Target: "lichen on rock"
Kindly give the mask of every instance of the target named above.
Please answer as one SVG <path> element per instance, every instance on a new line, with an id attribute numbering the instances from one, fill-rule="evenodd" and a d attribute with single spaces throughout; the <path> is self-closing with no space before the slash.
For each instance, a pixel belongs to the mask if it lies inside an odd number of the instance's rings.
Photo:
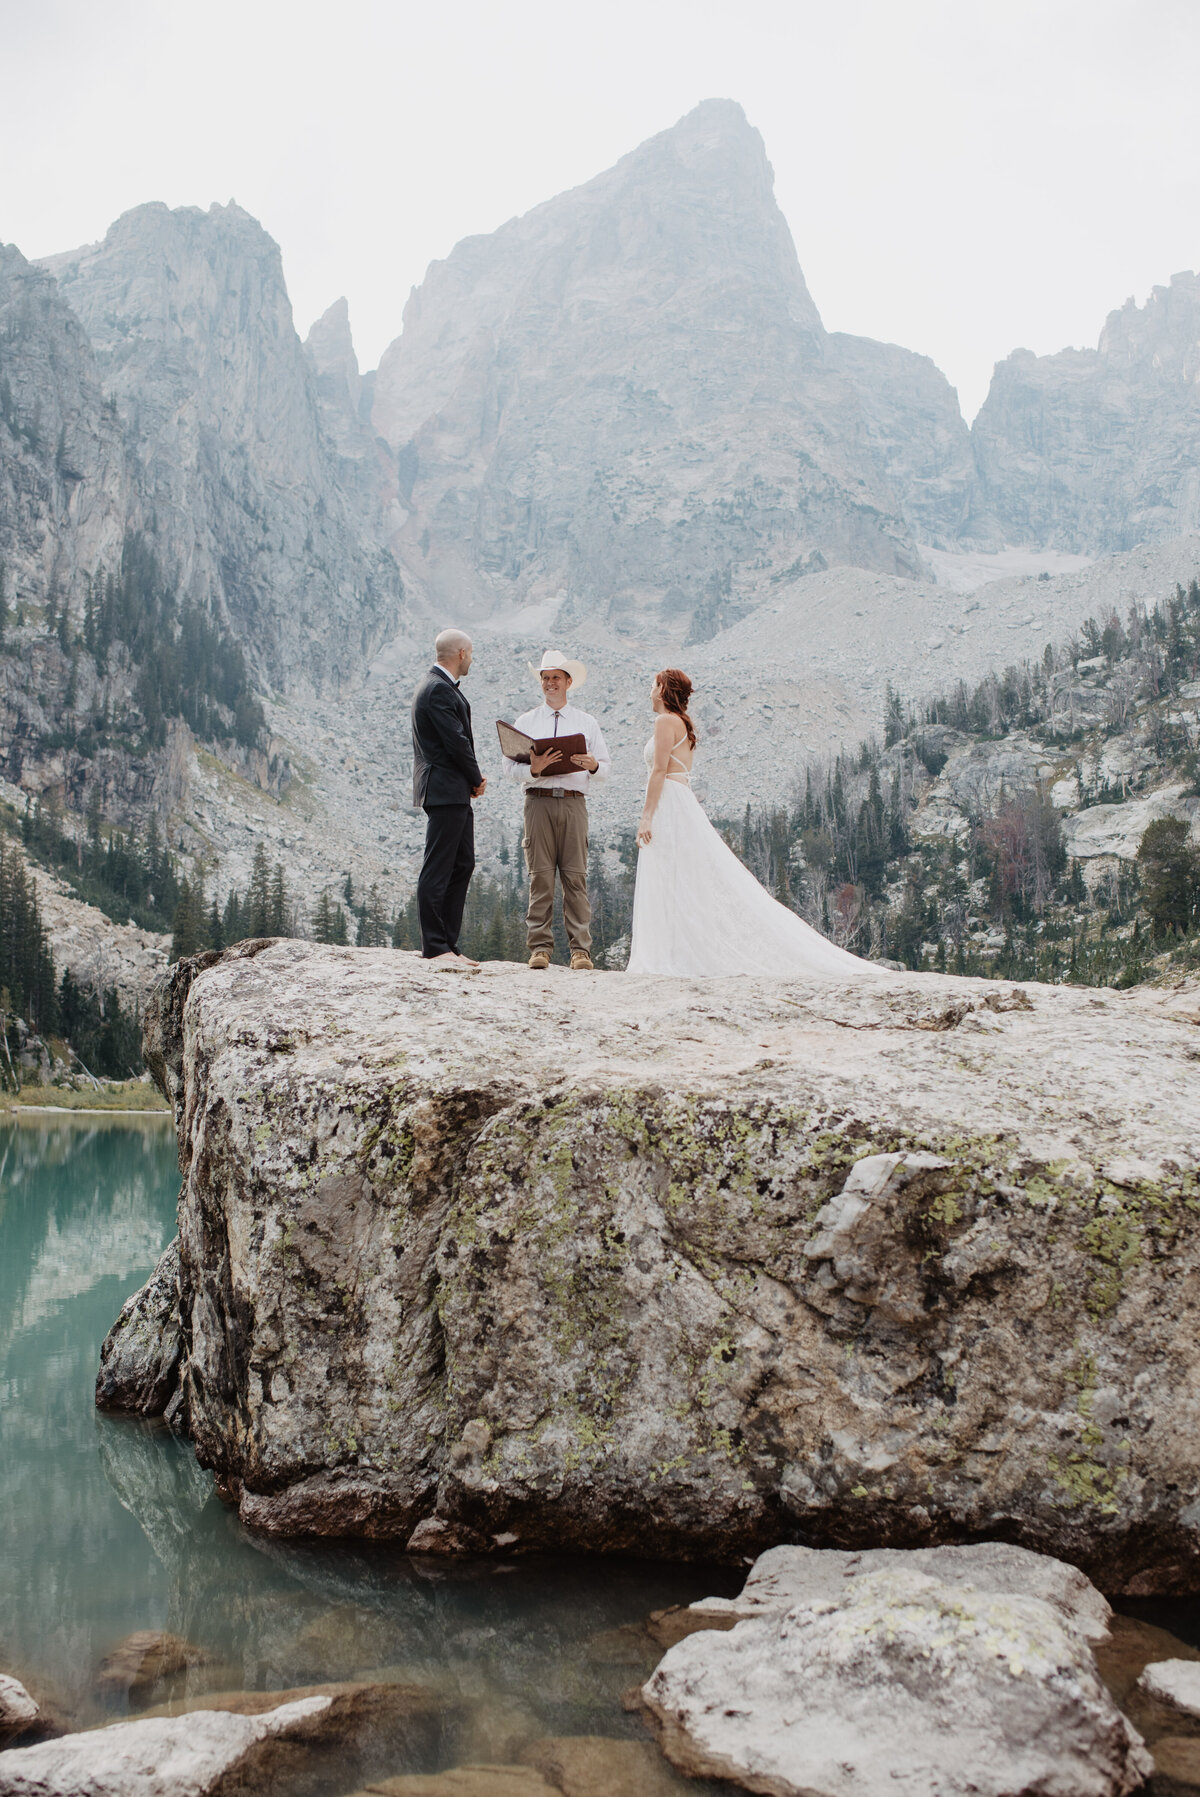
<path id="1" fill-rule="evenodd" d="M 1072 1559 L 1108 1590 L 1189 1589 L 1200 1565 L 1200 1490 L 1189 1445 L 1195 1366 L 1200 1098 L 1189 1078 L 1196 1026 L 1156 993 L 1120 994 L 908 975 L 858 988 L 822 983 L 547 975 L 494 963 L 467 979 L 395 953 L 260 942 L 177 966 L 147 1018 L 147 1064 L 174 1105 L 180 1143 L 178 1378 L 170 1412 L 250 1526 L 276 1532 L 394 1537 L 427 1552 L 566 1548 L 689 1556 L 742 1554 L 795 1538 L 853 1549 L 999 1536 Z M 159 1390 L 129 1366 L 122 1389 Z"/>

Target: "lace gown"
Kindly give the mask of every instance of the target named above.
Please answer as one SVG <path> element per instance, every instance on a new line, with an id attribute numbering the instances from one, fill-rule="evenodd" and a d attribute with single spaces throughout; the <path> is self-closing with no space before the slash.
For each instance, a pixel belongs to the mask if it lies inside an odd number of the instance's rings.
<path id="1" fill-rule="evenodd" d="M 673 752 L 674 769 L 668 773 L 651 825 L 652 840 L 639 851 L 628 972 L 702 976 L 738 974 L 873 979 L 882 973 L 875 965 L 839 948 L 770 896 L 721 838 L 690 789 L 690 775 Z M 653 768 L 653 738 L 644 749 L 647 766 Z"/>

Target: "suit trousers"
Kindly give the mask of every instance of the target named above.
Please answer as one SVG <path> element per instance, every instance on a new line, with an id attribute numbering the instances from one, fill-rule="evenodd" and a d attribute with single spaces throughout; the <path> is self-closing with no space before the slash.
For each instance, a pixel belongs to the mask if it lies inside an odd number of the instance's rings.
<path id="1" fill-rule="evenodd" d="M 442 805 L 426 807 L 427 829 L 424 856 L 416 888 L 423 957 L 430 958 L 448 952 L 456 952 L 469 883 L 474 869 L 473 814 L 471 803 L 460 805 Z"/>
<path id="2" fill-rule="evenodd" d="M 587 891 L 588 824 L 586 803 L 582 796 L 561 798 L 526 795 L 524 809 L 524 849 L 530 885 L 527 915 L 527 946 L 531 953 L 539 949 L 553 951 L 553 910 L 556 873 L 562 883 L 564 921 L 571 950 L 591 951 L 591 914 Z"/>

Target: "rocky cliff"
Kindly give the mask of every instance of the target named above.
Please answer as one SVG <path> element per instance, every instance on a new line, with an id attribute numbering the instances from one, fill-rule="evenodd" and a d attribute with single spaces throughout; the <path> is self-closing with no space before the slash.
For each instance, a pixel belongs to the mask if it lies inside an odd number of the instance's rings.
<path id="1" fill-rule="evenodd" d="M 390 1535 L 420 1549 L 563 1548 L 726 1556 L 789 1538 L 846 1546 L 999 1537 L 1062 1553 L 1111 1590 L 1193 1589 L 1200 1574 L 1200 1491 L 1193 1450 L 1199 1269 L 1195 994 L 1124 994 L 909 977 L 868 988 L 549 974 L 493 963 L 475 976 L 447 975 L 404 955 L 276 942 L 179 965 L 148 1022 L 148 1059 L 175 1106 L 183 1174 L 179 1244 L 106 1341 L 97 1396 L 108 1407 L 166 1411 L 252 1527 L 283 1533 Z"/>
<path id="2" fill-rule="evenodd" d="M 1181 536 L 1200 525 L 1200 476 L 1196 468 L 1200 439 L 1200 277 L 1186 273 L 1173 276 L 1168 287 L 1156 287 L 1143 308 L 1131 299 L 1109 316 L 1096 350 L 1067 349 L 1042 358 L 1020 349 L 997 365 L 990 392 L 972 430 L 979 479 L 972 509 L 980 532 L 995 531 L 1009 541 L 1102 553 Z"/>
<path id="3" fill-rule="evenodd" d="M 397 623 L 399 600 L 398 572 L 386 548 L 386 500 L 357 467 L 348 493 L 340 480 L 343 464 L 370 458 L 370 445 L 331 442 L 322 425 L 314 375 L 294 328 L 277 246 L 256 221 L 232 203 L 207 210 L 148 204 L 123 215 L 100 243 L 47 260 L 63 295 L 91 339 L 99 379 L 120 414 L 133 466 L 140 517 L 181 601 L 193 600 L 227 620 L 247 645 L 263 677 L 278 684 L 305 678 L 335 682 L 361 663 Z"/>
<path id="4" fill-rule="evenodd" d="M 430 270 L 406 308 L 403 334 L 383 356 L 374 393 L 374 423 L 398 453 L 409 515 L 396 547 L 435 610 L 474 616 L 567 595 L 577 610 L 621 626 L 699 637 L 764 595 L 773 576 L 830 561 L 910 573 L 918 564 L 911 537 L 880 468 L 856 388 L 831 350 L 776 202 L 762 140 L 733 101 L 709 101 L 592 181 L 485 236 L 466 240 Z"/>
<path id="5" fill-rule="evenodd" d="M 41 604 L 49 595 L 82 608 L 85 583 L 94 572 L 110 572 L 119 564 L 122 542 L 133 499 L 120 420 L 103 393 L 88 338 L 51 277 L 29 264 L 15 247 L 0 245 L 0 567 L 0 594 L 13 607 L 31 601 Z"/>
<path id="6" fill-rule="evenodd" d="M 877 474 L 914 537 L 923 544 L 953 547 L 969 530 L 975 473 L 971 435 L 962 416 L 957 394 L 931 359 L 898 346 L 842 333 L 831 333 L 826 340 L 829 361 L 851 384 L 862 412 Z"/>

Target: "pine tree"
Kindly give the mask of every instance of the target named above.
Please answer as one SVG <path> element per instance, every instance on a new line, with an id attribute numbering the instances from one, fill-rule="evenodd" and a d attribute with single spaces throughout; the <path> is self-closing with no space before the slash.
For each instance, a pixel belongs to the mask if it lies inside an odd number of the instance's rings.
<path id="1" fill-rule="evenodd" d="M 492 919 L 482 947 L 480 959 L 490 961 L 503 961 L 506 957 L 506 934 L 503 908 L 498 904 L 493 912 Z"/>
<path id="2" fill-rule="evenodd" d="M 903 738 L 906 730 L 902 701 L 889 680 L 886 686 L 884 728 L 884 741 L 886 747 L 890 747 Z"/>
<path id="3" fill-rule="evenodd" d="M 1200 921 L 1200 851 L 1190 842 L 1189 825 L 1185 819 L 1167 817 L 1153 821 L 1143 834 L 1137 857 L 1142 876 L 1146 907 L 1155 936 L 1187 931 L 1194 922 Z"/>
<path id="4" fill-rule="evenodd" d="M 369 890 L 366 902 L 359 916 L 357 935 L 357 946 L 372 947 L 386 947 L 389 942 L 389 928 L 386 910 L 378 886 L 373 884 Z"/>
<path id="5" fill-rule="evenodd" d="M 256 845 L 244 907 L 243 920 L 247 938 L 265 937 L 271 934 L 271 877 L 265 845 L 260 840 Z"/>
<path id="6" fill-rule="evenodd" d="M 222 917 L 222 932 L 225 947 L 244 939 L 245 934 L 242 921 L 242 909 L 236 889 L 230 888 Z"/>
<path id="7" fill-rule="evenodd" d="M 415 895 L 409 899 L 406 905 L 398 910 L 393 922 L 391 940 L 393 948 L 400 950 L 420 949 L 420 927 Z"/>
<path id="8" fill-rule="evenodd" d="M 337 938 L 335 931 L 335 908 L 327 888 L 322 890 L 313 918 L 313 935 L 316 942 L 328 944 L 335 942 Z"/>
<path id="9" fill-rule="evenodd" d="M 290 933 L 287 926 L 287 894 L 282 863 L 275 863 L 270 890 L 268 929 L 263 933 L 282 938 Z"/>
<path id="10" fill-rule="evenodd" d="M 206 946 L 206 911 L 202 878 L 198 878 L 194 884 L 186 880 L 182 881 L 173 919 L 173 932 L 170 960 L 174 962 L 196 953 Z"/>
<path id="11" fill-rule="evenodd" d="M 28 876 L 19 853 L 0 838 L 0 984 L 8 988 L 12 1003 L 34 1028 L 47 1032 L 55 1028 L 57 991 L 53 959 L 40 911 L 35 882 Z"/>

